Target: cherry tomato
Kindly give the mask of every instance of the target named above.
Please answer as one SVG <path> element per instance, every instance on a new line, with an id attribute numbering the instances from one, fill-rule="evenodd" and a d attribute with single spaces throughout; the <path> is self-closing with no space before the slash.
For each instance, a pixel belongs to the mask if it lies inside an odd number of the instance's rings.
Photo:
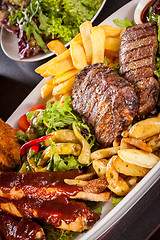
<path id="1" fill-rule="evenodd" d="M 27 132 L 27 130 L 30 125 L 29 120 L 28 122 L 27 118 L 26 114 L 25 114 L 21 116 L 19 120 L 19 124 L 23 132 L 24 131 L 25 132 L 26 130 Z"/>
<path id="2" fill-rule="evenodd" d="M 29 110 L 29 112 L 38 110 L 39 109 L 43 109 L 47 108 L 43 105 L 37 105 L 33 107 Z"/>

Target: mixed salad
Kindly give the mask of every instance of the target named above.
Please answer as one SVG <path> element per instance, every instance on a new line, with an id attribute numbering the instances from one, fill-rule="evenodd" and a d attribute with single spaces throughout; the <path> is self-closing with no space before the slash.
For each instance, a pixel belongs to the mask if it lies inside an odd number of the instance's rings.
<path id="1" fill-rule="evenodd" d="M 1 9 L 0 20 L 1 18 L 1 24 L 9 31 L 17 35 L 18 39 L 19 55 L 21 59 L 30 57 L 36 54 L 41 51 L 46 52 L 48 51 L 47 44 L 51 39 L 57 39 L 57 38 L 66 43 L 70 41 L 72 38 L 78 34 L 80 24 L 87 20 L 91 20 L 102 4 L 102 0 L 95 0 L 93 1 L 83 0 L 78 1 L 76 0 L 13 0 L 15 1 L 9 0 L 4 0 Z"/>

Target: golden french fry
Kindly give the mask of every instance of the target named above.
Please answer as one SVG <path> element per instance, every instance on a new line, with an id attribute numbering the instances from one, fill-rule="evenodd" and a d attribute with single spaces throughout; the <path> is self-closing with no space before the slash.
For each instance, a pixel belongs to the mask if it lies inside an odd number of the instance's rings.
<path id="1" fill-rule="evenodd" d="M 92 59 L 92 43 L 91 39 L 92 29 L 92 23 L 90 21 L 86 21 L 80 25 L 80 30 L 82 38 L 83 45 L 85 50 L 86 55 L 87 63 L 91 63 Z"/>
<path id="2" fill-rule="evenodd" d="M 99 177 L 104 176 L 105 176 L 106 172 L 107 164 L 109 162 L 105 159 L 97 159 L 93 161 L 92 165 L 95 171 Z"/>
<path id="3" fill-rule="evenodd" d="M 76 177 L 75 178 L 75 179 L 80 180 L 86 180 L 87 181 L 93 179 L 94 176 L 95 178 L 96 174 L 95 172 L 88 172 L 90 173 L 83 174 Z"/>
<path id="4" fill-rule="evenodd" d="M 123 178 L 119 177 L 118 180 L 117 185 L 114 189 L 111 185 L 108 185 L 108 188 L 117 195 L 120 196 L 125 196 L 129 191 L 130 190 L 128 185 Z"/>
<path id="5" fill-rule="evenodd" d="M 117 171 L 114 167 L 114 162 L 117 157 L 118 156 L 112 156 L 110 160 L 108 161 L 106 169 L 106 178 L 108 182 L 111 187 L 116 188 L 119 176 L 118 172 Z"/>
<path id="6" fill-rule="evenodd" d="M 74 37 L 72 41 L 74 41 L 81 45 L 83 45 L 81 33 L 78 34 Z"/>
<path id="7" fill-rule="evenodd" d="M 53 88 L 52 95 L 60 95 L 60 94 L 62 95 L 72 90 L 73 85 L 75 80 L 75 77 L 73 77 L 69 79 L 64 82 L 60 83 L 60 84 Z"/>
<path id="8" fill-rule="evenodd" d="M 97 28 L 93 28 L 92 33 L 91 39 L 92 41 L 92 64 L 99 62 L 97 63 L 103 63 L 104 61 L 104 57 L 105 41 L 105 33 L 103 29 L 99 27 L 95 27 Z"/>
<path id="9" fill-rule="evenodd" d="M 115 38 L 107 37 L 105 41 L 105 48 L 106 50 L 111 51 L 118 52 L 120 47 L 121 41 L 119 38 Z"/>
<path id="10" fill-rule="evenodd" d="M 132 138 L 123 138 L 123 142 L 128 143 L 134 146 L 143 150 L 147 152 L 152 152 L 152 148 L 150 146 L 140 139 Z"/>
<path id="11" fill-rule="evenodd" d="M 118 172 L 124 174 L 128 176 L 137 176 L 142 177 L 146 175 L 149 171 L 149 169 L 147 168 L 143 168 L 145 167 L 138 166 L 134 164 L 129 163 L 124 161 L 119 157 L 117 157 L 114 162 L 114 166 L 117 171 Z"/>
<path id="12" fill-rule="evenodd" d="M 53 103 L 59 101 L 60 101 L 60 100 L 62 96 L 63 95 L 55 95 L 51 97 L 50 97 L 48 101 L 51 103 Z"/>
<path id="13" fill-rule="evenodd" d="M 71 55 L 74 67 L 77 69 L 83 69 L 86 65 L 87 67 L 87 62 L 86 55 L 82 46 L 75 41 L 71 41 L 70 44 Z"/>
<path id="14" fill-rule="evenodd" d="M 87 141 L 79 132 L 76 127 L 76 125 L 77 124 L 73 123 L 73 129 L 74 133 L 77 138 L 81 143 L 82 145 L 82 149 L 81 153 L 78 158 L 78 161 L 82 164 L 89 164 L 90 162 L 90 152 L 91 152 L 89 143 Z"/>
<path id="15" fill-rule="evenodd" d="M 116 37 L 119 37 L 121 33 L 122 29 L 120 28 L 114 27 L 110 25 L 102 25 L 98 26 L 101 27 L 105 32 L 105 36 L 108 37 L 114 37 L 112 38 Z"/>
<path id="16" fill-rule="evenodd" d="M 74 179 L 64 179 L 64 182 L 69 185 L 74 185 L 82 187 L 87 184 L 87 181 Z"/>
<path id="17" fill-rule="evenodd" d="M 59 77 L 55 77 L 53 81 L 55 81 L 53 82 L 57 84 L 65 81 L 72 77 L 76 76 L 76 74 L 80 71 L 76 69 L 74 69 L 69 71 L 68 71 L 63 74 L 58 76 Z"/>
<path id="18" fill-rule="evenodd" d="M 41 97 L 44 98 L 48 96 L 48 95 L 52 93 L 53 87 L 54 86 L 50 86 L 46 84 L 42 86 L 41 91 Z"/>
<path id="19" fill-rule="evenodd" d="M 160 159 L 160 158 L 155 155 L 156 154 L 146 152 L 142 150 L 134 149 L 123 149 L 118 151 L 118 156 L 124 161 L 133 164 L 143 167 L 148 168 L 152 168 Z"/>
<path id="20" fill-rule="evenodd" d="M 50 51 L 54 52 L 57 56 L 58 55 L 62 53 L 68 49 L 64 46 L 64 44 L 58 40 L 53 40 L 51 41 L 47 44 L 47 45 Z"/>
<path id="21" fill-rule="evenodd" d="M 61 96 L 59 102 L 58 107 L 64 106 L 64 104 L 66 97 L 71 96 L 71 90 L 68 92 L 67 92 Z"/>
<path id="22" fill-rule="evenodd" d="M 36 72 L 42 75 L 46 72 L 48 68 L 59 62 L 64 60 L 70 57 L 70 49 L 67 50 L 61 54 L 56 57 L 53 58 L 46 63 L 42 64 L 42 65 L 35 69 L 35 73 Z"/>
<path id="23" fill-rule="evenodd" d="M 113 142 L 113 147 L 117 147 L 120 146 L 121 142 L 121 138 L 116 138 Z"/>
<path id="24" fill-rule="evenodd" d="M 68 57 L 68 58 L 58 62 L 54 64 L 54 65 L 47 68 L 47 74 L 51 75 L 50 76 L 52 75 L 57 77 L 58 76 L 64 74 L 64 73 L 73 69 L 74 69 L 74 67 L 71 57 Z M 43 74 L 42 75 L 43 77 Z"/>
<path id="25" fill-rule="evenodd" d="M 144 120 L 140 121 L 133 125 L 129 131 L 129 137 L 138 138 L 138 139 L 142 139 L 142 140 L 150 137 L 159 133 L 160 133 L 160 117 L 158 116 L 159 117 L 148 118 Z"/>
<path id="26" fill-rule="evenodd" d="M 91 160 L 100 159 L 109 158 L 114 155 L 117 154 L 117 153 L 120 148 L 119 146 L 117 147 L 113 147 L 102 149 L 96 150 L 95 152 L 91 153 Z"/>
<path id="27" fill-rule="evenodd" d="M 119 37 L 121 38 L 124 33 L 126 29 L 127 28 L 123 28 L 121 32 Z"/>

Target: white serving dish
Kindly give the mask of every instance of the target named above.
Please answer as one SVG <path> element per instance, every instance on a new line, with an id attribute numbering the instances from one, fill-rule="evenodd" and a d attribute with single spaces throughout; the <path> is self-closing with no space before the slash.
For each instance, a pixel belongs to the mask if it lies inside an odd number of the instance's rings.
<path id="1" fill-rule="evenodd" d="M 49 53 L 40 53 L 32 57 L 20 60 L 20 58 L 18 54 L 18 40 L 15 34 L 13 34 L 9 32 L 3 27 L 2 26 L 1 33 L 1 45 L 2 49 L 7 56 L 13 60 L 17 61 L 26 62 L 32 62 L 39 61 L 45 59 L 54 55 L 54 53 L 50 51 L 47 52 Z M 97 17 L 100 13 L 106 1 L 107 0 L 103 0 L 103 1 L 100 8 L 99 8 L 97 12 L 92 19 L 91 22 L 93 22 Z M 67 47 L 69 44 L 68 42 L 65 46 Z"/>
<path id="2" fill-rule="evenodd" d="M 102 204 L 103 207 L 101 219 L 94 225 L 92 229 L 85 233 L 81 234 L 77 236 L 76 240 L 94 240 L 98 239 L 111 229 L 136 203 L 140 200 L 143 196 L 154 184 L 159 179 L 160 171 L 160 161 L 136 186 L 131 192 L 126 195 L 123 199 L 117 206 L 113 208 L 110 201 Z M 8 120 L 7 123 L 16 128 L 18 127 L 18 121 L 19 117 L 28 111 L 32 107 L 37 104 L 43 104 L 46 100 L 41 99 L 40 90 L 44 83 L 43 79 L 28 96 L 11 116 Z M 118 18 L 125 19 L 126 16 L 129 20 L 133 20 L 134 15 L 134 11 L 139 1 L 137 0 L 133 0 L 123 7 L 116 12 L 100 24 L 103 25 L 108 24 L 113 25 L 113 19 Z"/>

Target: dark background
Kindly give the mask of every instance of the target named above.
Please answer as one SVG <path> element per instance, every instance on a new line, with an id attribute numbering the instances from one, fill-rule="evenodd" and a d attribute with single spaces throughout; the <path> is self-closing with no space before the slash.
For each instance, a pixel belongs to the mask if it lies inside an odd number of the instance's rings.
<path id="1" fill-rule="evenodd" d="M 110 240 L 135 240 L 156 239 L 160 239 L 160 235 L 159 230 L 155 231 L 160 228 L 160 181 L 158 181 L 132 209 L 110 230 L 104 238 Z M 34 69 L 49 59 L 37 62 L 29 63 L 20 62 L 16 62 L 10 59 L 5 55 L 0 46 L 0 116 L 5 122 L 8 118 L 18 106 L 38 83 L 42 79 L 39 75 L 34 72 Z M 94 23 L 94 25 L 97 25 L 118 9 L 122 6 L 126 4 L 130 0 L 107 0 L 105 5 L 101 13 L 98 17 Z M 153 233 L 156 231 L 155 235 Z"/>

